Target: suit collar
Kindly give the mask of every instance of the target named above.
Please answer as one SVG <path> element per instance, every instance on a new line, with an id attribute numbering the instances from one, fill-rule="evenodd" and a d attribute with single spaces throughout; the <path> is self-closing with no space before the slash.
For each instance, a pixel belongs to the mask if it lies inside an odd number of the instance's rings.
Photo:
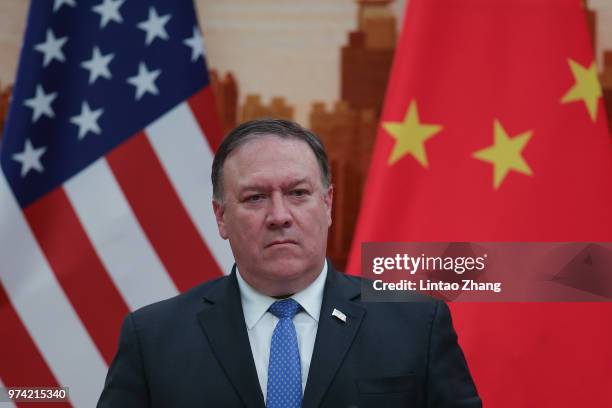
<path id="1" fill-rule="evenodd" d="M 264 408 L 264 402 L 255 367 L 249 342 L 234 268 L 228 277 L 220 279 L 204 296 L 205 307 L 197 316 L 201 326 L 220 364 L 246 407 L 253 407 Z"/>
<path id="2" fill-rule="evenodd" d="M 228 277 L 221 279 L 204 294 L 205 307 L 198 315 L 199 322 L 219 362 L 241 398 L 245 406 L 264 408 L 264 401 L 252 355 L 241 304 L 240 294 L 234 268 Z M 328 270 L 323 297 L 314 349 L 302 404 L 303 408 L 318 407 L 323 398 L 354 339 L 365 313 L 365 308 L 353 301 L 360 297 L 360 285 L 335 270 L 328 261 Z M 331 314 L 335 308 L 346 315 L 346 323 Z"/>
<path id="3" fill-rule="evenodd" d="M 365 308 L 353 301 L 360 297 L 360 288 L 359 284 L 351 280 L 344 275 L 338 272 L 329 264 L 329 268 L 321 310 L 319 324 L 306 387 L 302 404 L 302 408 L 309 408 L 319 406 L 345 356 L 354 340 L 365 314 Z M 335 308 L 346 316 L 345 322 L 338 318 L 331 315 Z"/>
<path id="4" fill-rule="evenodd" d="M 265 295 L 259 292 L 247 283 L 242 277 L 237 266 L 236 268 L 236 276 L 241 298 L 241 302 L 247 328 L 251 330 L 268 310 L 271 305 L 278 299 Z M 328 267 L 325 261 L 321 272 L 317 278 L 306 288 L 290 296 L 300 304 L 306 313 L 308 313 L 318 324 L 320 313 L 324 289 L 326 281 Z"/>
<path id="5" fill-rule="evenodd" d="M 242 277 L 237 267 L 236 269 L 236 277 L 240 293 L 241 303 L 246 325 L 249 331 L 253 328 L 276 300 L 275 298 L 263 294 L 257 291 L 246 282 Z"/>

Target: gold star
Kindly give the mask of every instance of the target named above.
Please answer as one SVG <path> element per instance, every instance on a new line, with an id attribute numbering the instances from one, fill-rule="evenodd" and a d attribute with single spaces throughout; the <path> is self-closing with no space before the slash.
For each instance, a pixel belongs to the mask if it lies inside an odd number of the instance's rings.
<path id="1" fill-rule="evenodd" d="M 595 62 L 592 63 L 589 68 L 584 67 L 570 58 L 568 61 L 575 80 L 574 86 L 565 94 L 561 100 L 562 104 L 577 101 L 583 101 L 587 109 L 592 120 L 595 121 L 597 115 L 598 101 L 602 94 L 597 75 Z"/>
<path id="2" fill-rule="evenodd" d="M 420 123 L 418 113 L 416 101 L 411 101 L 403 122 L 386 122 L 381 126 L 397 141 L 389 158 L 388 163 L 392 165 L 407 154 L 411 155 L 424 167 L 428 167 L 428 162 L 424 146 L 425 141 L 432 137 L 443 128 L 439 125 L 433 125 Z"/>
<path id="3" fill-rule="evenodd" d="M 522 156 L 521 153 L 532 136 L 532 131 L 525 132 L 514 137 L 510 138 L 499 122 L 495 119 L 494 124 L 494 144 L 487 148 L 478 151 L 473 154 L 474 158 L 491 163 L 494 171 L 494 189 L 498 189 L 501 184 L 509 172 L 511 170 L 528 175 L 533 175 L 529 166 Z"/>

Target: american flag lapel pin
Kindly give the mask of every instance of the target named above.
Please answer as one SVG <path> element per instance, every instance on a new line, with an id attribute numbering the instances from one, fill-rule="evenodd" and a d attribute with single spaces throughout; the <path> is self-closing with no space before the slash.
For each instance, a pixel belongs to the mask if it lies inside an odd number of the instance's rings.
<path id="1" fill-rule="evenodd" d="M 332 316 L 336 318 L 341 321 L 341 322 L 346 323 L 347 318 L 346 315 L 342 312 L 335 308 L 334 307 L 332 314 Z"/>

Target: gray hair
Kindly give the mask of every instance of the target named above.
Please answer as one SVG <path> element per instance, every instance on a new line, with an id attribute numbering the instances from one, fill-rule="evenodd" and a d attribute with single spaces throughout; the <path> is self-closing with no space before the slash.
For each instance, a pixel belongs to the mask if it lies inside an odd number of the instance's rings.
<path id="1" fill-rule="evenodd" d="M 291 121 L 276 119 L 258 119 L 243 123 L 231 131 L 223 140 L 216 153 L 213 161 L 211 177 L 213 189 L 213 197 L 216 202 L 223 203 L 223 197 L 222 180 L 223 174 L 223 168 L 225 161 L 231 152 L 240 146 L 252 140 L 262 136 L 271 135 L 281 138 L 291 138 L 303 141 L 308 145 L 314 154 L 318 163 L 321 173 L 322 183 L 325 188 L 329 188 L 331 181 L 331 175 L 329 163 L 326 151 L 324 146 L 320 139 L 312 132 Z"/>

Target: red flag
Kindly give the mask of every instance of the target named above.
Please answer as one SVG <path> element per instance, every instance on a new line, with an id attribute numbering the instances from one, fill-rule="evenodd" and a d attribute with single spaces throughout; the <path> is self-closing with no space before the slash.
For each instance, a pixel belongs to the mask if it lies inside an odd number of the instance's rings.
<path id="1" fill-rule="evenodd" d="M 350 273 L 359 273 L 360 243 L 370 241 L 536 241 L 553 242 L 576 241 L 612 241 L 612 150 L 582 2 L 578 0 L 412 0 L 408 7 L 390 81 L 349 264 Z M 453 305 L 454 323 L 484 405 L 492 407 L 609 407 L 612 384 L 612 303 L 465 303 Z"/>

